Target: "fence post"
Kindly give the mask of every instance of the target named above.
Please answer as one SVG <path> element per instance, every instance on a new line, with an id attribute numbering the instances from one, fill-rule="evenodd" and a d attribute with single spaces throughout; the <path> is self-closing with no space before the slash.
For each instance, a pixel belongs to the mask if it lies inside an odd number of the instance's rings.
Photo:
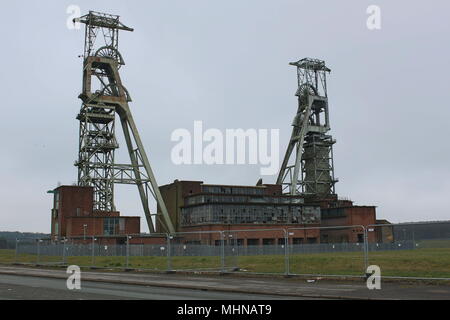
<path id="1" fill-rule="evenodd" d="M 40 262 L 40 241 L 42 240 L 38 239 L 37 240 L 37 264 L 41 263 Z"/>
<path id="2" fill-rule="evenodd" d="M 368 265 L 368 253 L 369 249 L 368 238 L 368 229 L 363 226 L 364 242 L 364 274 L 365 276 L 367 271 Z"/>
<path id="3" fill-rule="evenodd" d="M 239 270 L 239 250 L 238 237 L 237 233 L 235 233 L 231 235 L 232 239 L 233 239 L 232 242 L 231 254 L 233 255 L 233 271 L 235 271 Z"/>
<path id="4" fill-rule="evenodd" d="M 92 259 L 91 264 L 93 265 L 90 267 L 94 267 L 95 265 L 95 236 L 92 236 L 92 243 L 91 247 Z"/>
<path id="5" fill-rule="evenodd" d="M 288 248 L 289 244 L 289 238 L 288 231 L 285 229 L 283 229 L 285 236 L 285 275 L 288 276 L 289 276 L 290 272 L 289 259 L 289 252 Z"/>
<path id="6" fill-rule="evenodd" d="M 67 239 L 65 237 L 63 240 L 63 257 L 62 255 L 63 261 L 62 260 L 63 264 L 63 266 L 66 262 L 66 243 Z"/>
<path id="7" fill-rule="evenodd" d="M 15 263 L 18 263 L 18 246 L 19 240 L 20 239 L 16 238 L 15 251 Z"/>
<path id="8" fill-rule="evenodd" d="M 220 231 L 221 241 L 221 266 L 222 272 L 225 272 L 225 236 L 223 231 Z"/>
<path id="9" fill-rule="evenodd" d="M 171 241 L 172 235 L 170 234 L 166 234 L 167 244 L 167 251 L 166 255 L 167 259 L 167 270 L 168 272 L 172 271 L 171 251 Z"/>
<path id="10" fill-rule="evenodd" d="M 130 268 L 129 267 L 129 238 L 130 238 L 127 234 L 126 237 L 126 269 Z"/>

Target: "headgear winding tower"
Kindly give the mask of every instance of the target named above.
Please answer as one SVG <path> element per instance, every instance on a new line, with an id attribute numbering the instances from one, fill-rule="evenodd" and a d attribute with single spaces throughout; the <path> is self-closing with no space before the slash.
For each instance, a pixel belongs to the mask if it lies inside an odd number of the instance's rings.
<path id="1" fill-rule="evenodd" d="M 73 20 L 86 24 L 85 35 L 82 93 L 78 96 L 82 101 L 82 106 L 77 118 L 80 122 L 78 159 L 75 164 L 78 168 L 78 186 L 94 186 L 94 209 L 100 211 L 115 211 L 114 196 L 114 183 L 137 184 L 150 233 L 155 230 L 149 206 L 149 196 L 153 197 L 160 209 L 162 217 L 156 216 L 168 232 L 175 232 L 170 219 L 134 121 L 128 103 L 132 101 L 128 92 L 121 80 L 119 70 L 125 63 L 118 49 L 119 30 L 134 31 L 120 22 L 118 16 L 91 11 L 86 15 Z M 118 113 L 126 142 L 131 164 L 116 164 L 114 158 L 115 151 L 118 147 L 115 132 L 115 117 Z M 102 45 L 96 44 L 98 38 L 103 39 Z"/>
<path id="2" fill-rule="evenodd" d="M 333 156 L 332 147 L 335 142 L 327 133 L 330 129 L 328 106 L 326 75 L 331 70 L 326 67 L 325 62 L 317 59 L 305 58 L 289 64 L 297 67 L 298 88 L 296 92 L 298 99 L 298 108 L 292 124 L 293 130 L 277 180 L 277 184 L 282 184 L 284 192 L 293 195 L 299 194 L 318 199 L 327 198 L 335 194 L 335 184 L 338 180 L 334 178 Z"/>

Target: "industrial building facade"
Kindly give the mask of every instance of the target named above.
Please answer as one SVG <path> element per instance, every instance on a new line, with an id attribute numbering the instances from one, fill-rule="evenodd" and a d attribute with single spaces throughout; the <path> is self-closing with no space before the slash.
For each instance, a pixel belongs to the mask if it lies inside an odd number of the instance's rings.
<path id="1" fill-rule="evenodd" d="M 215 244 L 220 243 L 219 231 L 225 231 L 231 235 L 236 234 L 233 238 L 238 245 L 268 245 L 284 243 L 284 234 L 280 230 L 295 226 L 300 228 L 320 226 L 320 207 L 316 205 L 306 205 L 302 196 L 295 196 L 283 195 L 282 186 L 272 184 L 253 186 L 205 184 L 201 181 L 182 181 L 176 180 L 172 183 L 160 187 L 161 193 L 166 204 L 170 217 L 177 227 L 177 232 L 184 233 L 186 240 L 195 241 L 194 237 L 187 233 L 209 233 L 208 237 L 203 237 L 201 241 Z M 319 228 L 308 230 L 306 239 L 295 239 L 299 243 L 305 242 L 315 243 L 319 242 L 320 236 Z M 156 223 L 157 232 L 165 232 L 161 224 Z M 225 242 L 231 240 L 226 238 Z"/>
<path id="2" fill-rule="evenodd" d="M 208 232 L 224 230 L 230 232 L 240 230 L 265 230 L 257 233 L 249 231 L 245 238 L 258 234 L 258 238 L 251 242 L 255 244 L 280 243 L 280 235 L 273 237 L 277 230 L 291 228 L 305 228 L 304 236 L 290 240 L 294 243 L 347 242 L 363 242 L 363 233 L 361 229 L 349 227 L 359 225 L 366 226 L 376 223 L 376 208 L 372 206 L 355 206 L 350 200 L 338 200 L 337 196 L 332 195 L 327 199 L 317 199 L 300 195 L 292 196 L 283 194 L 282 185 L 270 184 L 254 186 L 237 186 L 205 184 L 201 181 L 180 181 L 176 180 L 171 184 L 161 186 L 160 189 L 171 218 L 175 223 L 178 232 Z M 346 228 L 333 230 L 319 227 L 331 227 L 346 226 Z M 161 225 L 157 223 L 157 232 L 165 232 Z"/>
<path id="3" fill-rule="evenodd" d="M 239 186 L 205 184 L 200 181 L 181 181 L 175 180 L 172 184 L 161 186 L 160 189 L 171 218 L 178 227 L 177 231 L 196 226 L 216 224 L 223 225 L 231 224 L 235 225 L 256 224 L 262 225 L 267 224 L 320 224 L 320 208 L 316 205 L 305 205 L 302 196 L 290 196 L 282 194 L 281 185 Z M 157 231 L 163 232 L 161 225 L 157 224 Z"/>
<path id="4" fill-rule="evenodd" d="M 376 223 L 376 208 L 372 206 L 354 206 L 350 200 L 338 200 L 317 202 L 298 196 L 288 196 L 281 193 L 281 185 L 237 186 L 204 184 L 200 181 L 175 181 L 171 184 L 161 186 L 160 190 L 172 220 L 183 240 L 190 243 L 215 244 L 220 243 L 219 232 L 223 231 L 235 235 L 233 239 L 237 245 L 264 245 L 283 244 L 285 240 L 281 229 L 296 228 L 304 229 L 303 234 L 288 239 L 291 244 L 340 242 L 364 242 L 362 229 L 350 226 L 368 226 Z M 92 187 L 60 186 L 52 191 L 54 196 L 51 220 L 51 230 L 52 240 L 72 239 L 82 242 L 94 236 L 101 242 L 112 243 L 124 243 L 127 235 L 134 235 L 130 243 L 162 243 L 166 240 L 160 236 L 151 237 L 145 236 L 140 237 L 140 217 L 122 216 L 116 211 L 108 212 L 94 210 L 94 193 Z M 164 225 L 156 222 L 157 234 L 166 233 Z M 375 233 L 368 233 L 369 241 L 374 241 L 377 236 Z M 198 241 L 194 233 L 208 233 Z"/>

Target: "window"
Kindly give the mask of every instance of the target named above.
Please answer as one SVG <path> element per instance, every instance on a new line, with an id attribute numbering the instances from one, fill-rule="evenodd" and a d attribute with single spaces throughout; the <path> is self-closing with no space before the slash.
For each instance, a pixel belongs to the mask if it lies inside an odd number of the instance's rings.
<path id="1" fill-rule="evenodd" d="M 59 209 L 60 195 L 59 191 L 55 192 L 54 197 L 55 195 L 55 209 Z"/>
<path id="2" fill-rule="evenodd" d="M 359 234 L 357 235 L 358 239 L 358 243 L 363 243 L 364 241 L 363 234 Z"/>
<path id="3" fill-rule="evenodd" d="M 223 245 L 226 245 L 226 240 L 215 240 L 215 246 L 221 246 L 223 242 Z"/>
<path id="4" fill-rule="evenodd" d="M 114 235 L 119 233 L 119 219 L 117 218 L 104 218 L 103 222 L 104 222 L 103 228 L 104 232 L 103 231 L 104 235 Z"/>
<path id="5" fill-rule="evenodd" d="M 255 245 L 259 245 L 259 239 L 247 239 L 247 244 L 248 246 Z"/>
<path id="6" fill-rule="evenodd" d="M 125 218 L 120 218 L 119 221 L 119 231 L 120 233 L 124 233 L 125 231 Z"/>

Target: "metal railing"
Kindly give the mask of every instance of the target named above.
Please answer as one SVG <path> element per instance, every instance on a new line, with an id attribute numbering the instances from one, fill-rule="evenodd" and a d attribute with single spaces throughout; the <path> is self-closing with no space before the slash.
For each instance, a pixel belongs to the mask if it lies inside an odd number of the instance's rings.
<path id="1" fill-rule="evenodd" d="M 107 244 L 104 237 L 94 237 L 66 240 L 56 243 L 42 240 L 33 241 L 17 240 L 14 255 L 14 262 L 43 265 L 66 265 L 75 264 L 81 267 L 123 269 L 137 269 L 170 272 L 179 271 L 193 271 L 256 273 L 288 275 L 365 277 L 368 265 L 378 265 L 381 269 L 382 277 L 391 278 L 430 279 L 441 279 L 450 280 L 450 222 L 432 223 L 391 224 L 318 227 L 250 229 L 192 232 L 152 235 L 126 235 L 121 244 Z"/>

